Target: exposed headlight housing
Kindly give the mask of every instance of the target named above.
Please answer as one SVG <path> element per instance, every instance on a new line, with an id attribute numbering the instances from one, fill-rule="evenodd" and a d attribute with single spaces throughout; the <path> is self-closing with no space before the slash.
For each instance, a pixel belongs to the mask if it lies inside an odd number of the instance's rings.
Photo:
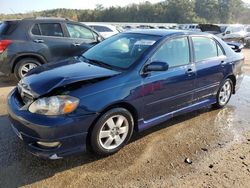
<path id="1" fill-rule="evenodd" d="M 64 95 L 60 95 L 58 96 L 54 96 L 46 98 L 42 98 L 35 101 L 29 106 L 29 111 L 32 113 L 34 113 L 46 115 L 50 116 L 57 115 L 67 114 L 73 112 L 77 107 L 79 103 L 79 99 L 71 96 Z"/>

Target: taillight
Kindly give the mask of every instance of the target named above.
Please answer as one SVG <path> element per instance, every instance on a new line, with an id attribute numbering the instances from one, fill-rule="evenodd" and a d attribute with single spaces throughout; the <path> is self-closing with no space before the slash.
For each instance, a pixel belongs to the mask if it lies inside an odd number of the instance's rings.
<path id="1" fill-rule="evenodd" d="M 13 42 L 10 40 L 0 40 L 0 53 L 4 52 L 4 51 L 9 45 L 10 44 Z"/>

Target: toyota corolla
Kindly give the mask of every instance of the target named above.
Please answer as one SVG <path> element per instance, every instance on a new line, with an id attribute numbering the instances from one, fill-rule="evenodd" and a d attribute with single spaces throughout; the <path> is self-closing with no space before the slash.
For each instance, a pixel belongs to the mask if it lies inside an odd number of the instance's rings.
<path id="1" fill-rule="evenodd" d="M 33 70 L 19 82 L 17 87 L 11 92 L 8 98 L 8 108 L 13 130 L 26 145 L 29 151 L 38 156 L 53 159 L 57 159 L 73 154 L 89 150 L 101 155 L 113 154 L 122 148 L 130 139 L 133 132 L 138 132 L 163 122 L 177 115 L 211 105 L 221 108 L 227 104 L 232 94 L 236 92 L 243 78 L 242 66 L 244 61 L 243 55 L 232 50 L 232 48 L 220 39 L 210 34 L 170 30 L 137 30 L 118 34 L 102 42 L 80 56 L 71 58 L 51 64 L 44 65 Z"/>

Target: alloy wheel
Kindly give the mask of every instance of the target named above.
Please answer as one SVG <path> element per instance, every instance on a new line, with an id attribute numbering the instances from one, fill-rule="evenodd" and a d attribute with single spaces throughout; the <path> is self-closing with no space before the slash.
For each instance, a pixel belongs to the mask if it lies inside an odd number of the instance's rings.
<path id="1" fill-rule="evenodd" d="M 99 142 L 102 147 L 107 150 L 111 150 L 116 148 L 120 146 L 125 140 L 128 134 L 129 130 L 129 124 L 127 118 L 122 115 L 117 115 L 110 117 L 102 126 L 99 133 Z"/>
<path id="2" fill-rule="evenodd" d="M 27 63 L 23 65 L 20 70 L 20 77 L 22 78 L 30 71 L 38 66 L 37 64 L 33 63 Z"/>
<path id="3" fill-rule="evenodd" d="M 229 100 L 232 92 L 232 87 L 230 82 L 228 81 L 226 81 L 223 86 L 222 86 L 220 91 L 219 94 L 219 102 L 221 106 L 222 104 L 222 106 L 226 104 Z"/>

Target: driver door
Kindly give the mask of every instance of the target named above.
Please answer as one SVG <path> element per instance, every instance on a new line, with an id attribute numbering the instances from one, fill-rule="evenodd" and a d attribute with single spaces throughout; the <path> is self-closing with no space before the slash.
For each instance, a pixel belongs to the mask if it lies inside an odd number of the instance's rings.
<path id="1" fill-rule="evenodd" d="M 98 43 L 98 38 L 97 34 L 90 29 L 81 25 L 70 23 L 65 23 L 65 27 L 66 31 L 68 34 L 68 39 L 70 42 L 71 49 L 72 53 L 72 56 L 79 55 L 83 53 L 93 46 Z"/>
<path id="2" fill-rule="evenodd" d="M 193 97 L 194 93 L 195 75 L 195 65 L 190 63 L 190 47 L 189 42 L 187 37 L 179 37 L 177 38 L 169 39 L 161 46 L 151 58 L 150 62 L 164 62 L 168 63 L 169 67 L 168 71 L 156 72 L 151 72 L 147 73 L 143 80 L 144 102 L 144 120 L 149 120 L 166 114 L 177 110 L 185 107 L 192 104 Z"/>

